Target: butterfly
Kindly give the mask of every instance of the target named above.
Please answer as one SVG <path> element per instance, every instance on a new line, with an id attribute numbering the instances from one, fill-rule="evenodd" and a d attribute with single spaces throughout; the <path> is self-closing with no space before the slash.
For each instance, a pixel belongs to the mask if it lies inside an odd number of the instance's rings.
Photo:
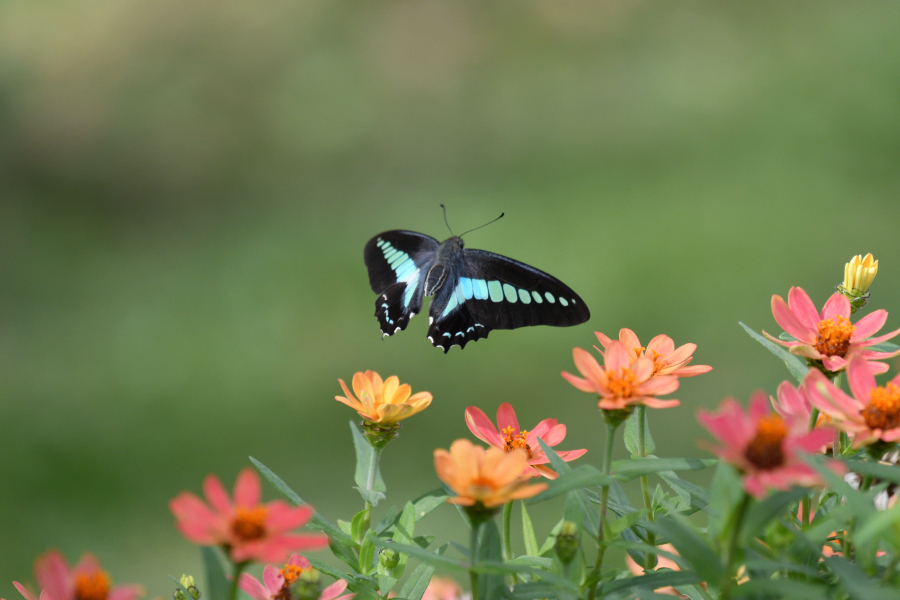
<path id="1" fill-rule="evenodd" d="M 463 349 L 468 342 L 484 338 L 494 329 L 512 329 L 534 325 L 572 326 L 586 322 L 590 317 L 590 311 L 582 299 L 566 285 L 554 277 L 533 267 L 498 254 L 476 249 L 465 249 L 461 237 L 453 236 L 443 242 L 414 231 L 392 230 L 373 236 L 365 246 L 364 257 L 372 290 L 378 294 L 375 313 L 384 338 L 406 328 L 411 318 L 421 311 L 424 296 L 434 296 L 430 306 L 428 338 L 434 346 L 447 352 L 454 344 Z"/>

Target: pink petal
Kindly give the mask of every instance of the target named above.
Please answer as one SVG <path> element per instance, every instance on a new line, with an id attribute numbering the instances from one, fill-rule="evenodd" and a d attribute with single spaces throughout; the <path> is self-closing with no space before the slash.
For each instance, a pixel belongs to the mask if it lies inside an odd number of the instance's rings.
<path id="1" fill-rule="evenodd" d="M 272 595 L 267 588 L 254 577 L 247 573 L 242 573 L 239 580 L 239 587 L 248 594 L 255 600 L 272 600 Z M 272 566 L 267 566 L 266 569 L 268 569 Z"/>
<path id="2" fill-rule="evenodd" d="M 261 496 L 261 484 L 258 476 L 254 470 L 248 467 L 244 469 L 240 472 L 234 487 L 234 500 L 237 505 L 247 507 L 255 507 L 260 504 Z"/>
<path id="3" fill-rule="evenodd" d="M 634 361 L 630 367 L 638 382 L 644 382 L 652 377 L 655 368 L 655 364 L 653 360 L 645 356 Z"/>
<path id="4" fill-rule="evenodd" d="M 309 505 L 296 506 L 292 506 L 283 501 L 277 500 L 266 504 L 267 514 L 265 523 L 267 531 L 275 531 L 279 532 L 284 531 L 291 530 L 306 524 L 312 517 L 315 511 Z"/>
<path id="5" fill-rule="evenodd" d="M 517 434 L 520 432 L 519 425 L 513 407 L 508 402 L 504 402 L 499 406 L 497 414 L 497 426 L 499 431 L 502 432 L 508 427 L 512 427 L 514 433 Z"/>
<path id="6" fill-rule="evenodd" d="M 655 352 L 661 355 L 666 356 L 674 351 L 674 342 L 670 337 L 663 334 L 660 334 L 652 339 L 647 346 L 647 354 L 651 354 Z M 694 348 L 697 346 L 691 344 Z"/>
<path id="7" fill-rule="evenodd" d="M 552 447 L 563 441 L 566 435 L 567 429 L 564 424 L 557 424 L 555 419 L 545 419 L 526 436 L 526 442 L 532 447 L 541 447 L 537 442 L 538 438 L 542 439 L 546 444 Z"/>
<path id="8" fill-rule="evenodd" d="M 808 342 L 813 342 L 816 337 L 815 330 L 806 325 L 796 317 L 787 304 L 779 295 L 773 295 L 771 302 L 771 306 L 774 318 L 779 325 L 789 334 L 798 340 Z"/>
<path id="9" fill-rule="evenodd" d="M 230 514 L 232 510 L 231 502 L 228 494 L 219 480 L 215 475 L 211 474 L 204 479 L 203 485 L 204 495 L 213 508 L 222 515 Z"/>
<path id="10" fill-rule="evenodd" d="M 807 453 L 818 453 L 822 447 L 827 445 L 833 441 L 834 431 L 829 429 L 815 429 L 803 435 L 793 438 L 789 438 L 790 442 L 785 439 L 786 445 L 792 449 L 796 448 Z"/>
<path id="11" fill-rule="evenodd" d="M 833 319 L 839 316 L 849 319 L 851 315 L 851 309 L 849 300 L 843 294 L 836 292 L 828 300 L 822 310 L 822 320 Z"/>
<path id="12" fill-rule="evenodd" d="M 814 331 L 817 329 L 820 318 L 819 314 L 814 304 L 806 292 L 801 287 L 793 287 L 789 290 L 788 299 L 788 304 L 790 309 L 799 322 L 808 328 Z"/>
<path id="13" fill-rule="evenodd" d="M 612 340 L 604 334 L 600 332 L 596 331 L 595 334 L 598 340 L 603 347 L 607 348 Z"/>
<path id="14" fill-rule="evenodd" d="M 288 563 L 289 565 L 296 566 L 302 569 L 311 569 L 312 567 L 310 561 L 305 557 L 301 555 L 295 553 L 290 556 Z"/>
<path id="15" fill-rule="evenodd" d="M 861 406 L 853 399 L 837 388 L 819 371 L 812 368 L 804 379 L 803 384 L 807 396 L 813 406 L 834 418 L 844 419 L 851 415 L 858 416 Z"/>
<path id="16" fill-rule="evenodd" d="M 223 527 L 223 517 L 212 512 L 206 504 L 189 492 L 183 492 L 170 501 L 170 510 L 176 518 L 178 528 L 190 541 L 203 545 L 211 545 L 220 541 L 220 537 L 214 536 L 214 532 L 221 531 Z"/>
<path id="17" fill-rule="evenodd" d="M 791 348 L 795 346 L 804 345 L 808 345 L 807 343 L 799 341 L 786 341 L 767 333 L 765 330 L 762 330 L 762 334 L 768 339 L 773 342 L 787 348 Z"/>
<path id="18" fill-rule="evenodd" d="M 690 377 L 710 372 L 714 368 L 707 365 L 696 365 L 692 366 L 682 367 L 672 374 L 682 377 Z"/>
<path id="19" fill-rule="evenodd" d="M 873 335 L 883 327 L 887 319 L 888 313 L 883 309 L 879 309 L 864 317 L 857 322 L 851 339 L 851 343 L 860 341 Z"/>
<path id="20" fill-rule="evenodd" d="M 869 364 L 866 360 L 861 357 L 854 357 L 850 362 L 847 368 L 847 374 L 848 384 L 854 397 L 860 402 L 867 405 L 868 404 L 871 392 L 876 386 L 875 377 Z"/>
<path id="21" fill-rule="evenodd" d="M 468 426 L 473 435 L 492 446 L 499 447 L 504 447 L 505 440 L 499 433 L 493 423 L 481 409 L 474 406 L 469 406 L 465 412 L 465 419 Z"/>
<path id="22" fill-rule="evenodd" d="M 605 360 L 605 366 L 608 371 L 618 372 L 623 367 L 628 367 L 631 363 L 631 353 L 621 342 L 613 341 L 607 349 Z"/>
<path id="23" fill-rule="evenodd" d="M 35 576 L 38 586 L 55 600 L 70 600 L 74 595 L 68 563 L 61 553 L 55 550 L 51 550 L 35 559 Z"/>
<path id="24" fill-rule="evenodd" d="M 691 358 L 693 353 L 696 349 L 696 344 L 691 343 L 687 343 L 665 356 L 666 363 L 671 366 L 675 366 L 683 363 Z"/>
<path id="25" fill-rule="evenodd" d="M 561 375 L 572 385 L 581 391 L 592 393 L 598 393 L 597 387 L 592 383 L 585 379 L 580 378 L 567 372 L 562 372 Z"/>
<path id="26" fill-rule="evenodd" d="M 895 330 L 879 336 L 861 341 L 854 345 L 860 347 L 868 347 L 876 345 L 882 342 L 892 338 L 900 333 L 900 329 Z M 896 353 L 891 354 L 896 356 Z"/>
<path id="27" fill-rule="evenodd" d="M 663 400 L 650 396 L 646 396 L 641 401 L 642 404 L 649 408 L 659 409 L 675 407 L 680 405 L 680 401 L 676 399 L 667 399 Z"/>
<path id="28" fill-rule="evenodd" d="M 264 570 L 263 575 L 263 583 L 270 594 L 274 596 L 280 591 L 283 586 L 285 579 L 280 569 L 272 565 L 267 565 Z"/>
<path id="29" fill-rule="evenodd" d="M 770 414 L 769 404 L 767 395 L 764 392 L 758 391 L 752 394 L 749 402 L 748 413 L 754 425 L 761 419 Z"/>
<path id="30" fill-rule="evenodd" d="M 833 372 L 837 372 L 845 369 L 847 364 L 847 359 L 842 357 L 832 356 L 822 356 L 821 358 L 824 368 Z"/>
<path id="31" fill-rule="evenodd" d="M 84 553 L 71 571 L 73 576 L 81 574 L 89 575 L 93 575 L 101 571 L 100 563 L 96 556 L 90 553 Z"/>
<path id="32" fill-rule="evenodd" d="M 111 590 L 106 600 L 134 600 L 139 597 L 144 595 L 145 592 L 143 587 L 135 584 L 127 585 L 118 586 Z"/>
<path id="33" fill-rule="evenodd" d="M 628 351 L 636 351 L 640 349 L 641 345 L 639 339 L 633 331 L 627 328 L 621 328 L 619 335 L 619 340 L 625 347 Z"/>
<path id="34" fill-rule="evenodd" d="M 587 451 L 587 449 L 577 449 L 579 450 L 561 451 L 557 451 L 557 453 L 561 459 L 567 462 L 574 460 L 585 454 Z"/>
<path id="35" fill-rule="evenodd" d="M 21 584 L 17 581 L 13 581 L 13 584 L 20 593 L 28 600 L 37 600 L 31 592 Z"/>
<path id="36" fill-rule="evenodd" d="M 589 352 L 577 347 L 573 349 L 573 358 L 577 369 L 587 380 L 593 383 L 601 379 L 603 375 L 603 371 L 597 362 Z M 619 342 L 611 342 L 611 346 L 615 346 Z"/>
<path id="37" fill-rule="evenodd" d="M 767 489 L 766 485 L 763 482 L 759 472 L 749 473 L 744 477 L 744 488 L 748 494 L 761 499 L 766 495 Z"/>
<path id="38" fill-rule="evenodd" d="M 653 395 L 655 396 L 668 394 L 674 392 L 679 386 L 679 379 L 675 376 L 670 375 L 668 376 L 660 376 L 654 377 L 640 384 L 637 388 L 639 394 Z"/>
<path id="39" fill-rule="evenodd" d="M 858 353 L 858 355 L 869 363 L 869 367 L 873 374 L 878 375 L 885 373 L 889 370 L 888 364 L 876 361 L 876 359 L 886 358 L 880 353 L 865 351 Z M 888 358 L 892 356 L 896 356 L 897 354 L 888 355 Z"/>
<path id="40" fill-rule="evenodd" d="M 334 600 L 347 588 L 348 584 L 347 580 L 340 579 L 335 582 L 324 589 L 319 597 L 319 600 Z"/>

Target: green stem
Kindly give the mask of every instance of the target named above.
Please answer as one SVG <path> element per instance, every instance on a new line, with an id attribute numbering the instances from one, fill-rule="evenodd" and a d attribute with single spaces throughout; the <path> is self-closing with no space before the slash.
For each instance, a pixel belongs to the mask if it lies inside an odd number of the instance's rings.
<path id="1" fill-rule="evenodd" d="M 502 544 L 502 553 L 504 560 L 510 560 L 514 557 L 511 546 L 511 521 L 513 502 L 511 501 L 505 504 L 503 508 L 502 525 L 503 529 Z M 512 584 L 515 585 L 518 581 L 515 573 L 511 573 Z"/>
<path id="2" fill-rule="evenodd" d="M 603 532 L 607 511 L 609 495 L 609 485 L 605 484 L 601 486 L 601 497 L 600 520 L 598 535 L 598 553 L 595 565 L 592 574 L 598 576 L 602 567 L 606 547 L 606 543 Z M 607 477 L 611 470 L 613 444 L 615 439 L 615 432 L 618 425 L 607 423 L 607 434 L 605 452 L 602 465 L 602 474 Z M 592 584 L 588 596 L 589 600 L 594 600 L 597 588 L 597 584 Z"/>
<path id="3" fill-rule="evenodd" d="M 647 457 L 645 436 L 646 420 L 646 406 L 640 405 L 636 409 L 637 415 L 636 419 L 638 428 L 638 455 L 642 458 Z M 654 519 L 647 475 L 642 475 L 640 478 L 644 507 L 647 513 L 648 521 L 652 522 Z M 657 559 L 655 554 L 648 552 L 645 554 L 644 569 L 653 569 L 657 563 Z M 647 542 L 649 546 L 656 546 L 655 532 L 647 530 Z"/>
<path id="4" fill-rule="evenodd" d="M 737 546 L 744 517 L 749 506 L 752 497 L 744 492 L 743 498 L 735 511 L 731 531 L 731 536 L 728 547 L 726 561 L 726 567 L 720 589 L 721 590 L 720 597 L 723 600 L 730 600 L 731 596 L 731 586 L 734 581 L 733 571 L 736 554 Z"/>
<path id="5" fill-rule="evenodd" d="M 808 423 L 808 431 L 812 431 L 815 427 L 817 423 L 820 412 L 816 407 L 812 407 L 810 417 Z"/>
<path id="6" fill-rule="evenodd" d="M 479 529 L 482 524 L 474 524 L 471 528 L 470 547 L 470 583 L 472 595 L 472 600 L 479 600 L 478 579 L 478 575 L 475 569 L 478 558 L 478 547 Z"/>
<path id="7" fill-rule="evenodd" d="M 805 495 L 801 500 L 801 526 L 805 527 L 806 525 L 810 524 L 811 520 L 810 507 L 811 500 L 809 495 Z"/>
<path id="8" fill-rule="evenodd" d="M 250 563 L 250 561 L 242 561 L 244 562 L 234 563 L 233 568 L 233 577 L 229 587 L 229 591 L 228 596 L 229 600 L 236 600 L 237 596 L 237 592 L 239 585 L 240 578 L 242 573 Z"/>
<path id="9" fill-rule="evenodd" d="M 900 561 L 900 553 L 895 552 L 892 556 L 889 564 L 884 573 L 882 580 L 883 583 L 886 584 L 890 583 L 898 564 L 898 561 Z"/>

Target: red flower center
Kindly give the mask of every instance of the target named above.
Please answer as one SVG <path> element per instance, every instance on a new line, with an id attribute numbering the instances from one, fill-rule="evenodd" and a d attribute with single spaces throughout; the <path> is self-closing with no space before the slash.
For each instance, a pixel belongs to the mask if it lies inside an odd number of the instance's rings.
<path id="1" fill-rule="evenodd" d="M 844 357 L 849 349 L 851 338 L 855 330 L 855 326 L 850 323 L 848 318 L 841 316 L 837 316 L 831 319 L 826 319 L 819 322 L 818 327 L 818 333 L 815 348 L 819 353 L 825 356 L 831 356 Z"/>
<path id="2" fill-rule="evenodd" d="M 612 371 L 607 371 L 608 381 L 607 388 L 615 397 L 622 398 L 628 398 L 632 397 L 637 383 L 637 378 L 633 371 L 628 367 L 621 367 L 619 375 Z"/>
<path id="3" fill-rule="evenodd" d="M 501 431 L 505 437 L 505 450 L 508 452 L 517 449 L 524 449 L 527 453 L 529 459 L 533 458 L 531 447 L 526 443 L 527 430 L 523 430 L 518 433 L 514 433 L 513 427 L 509 426 Z"/>
<path id="4" fill-rule="evenodd" d="M 869 428 L 887 430 L 900 426 L 900 387 L 889 381 L 884 387 L 877 387 L 871 391 L 869 404 L 860 412 Z"/>
<path id="5" fill-rule="evenodd" d="M 231 531 L 237 538 L 243 541 L 250 541 L 262 538 L 266 534 L 265 524 L 267 513 L 265 506 L 259 506 L 252 508 L 239 507 L 237 507 L 231 523 Z"/>
<path id="6" fill-rule="evenodd" d="M 110 578 L 105 572 L 98 570 L 91 573 L 79 573 L 75 578 L 74 584 L 76 600 L 105 600 L 108 596 L 110 588 Z"/>
<path id="7" fill-rule="evenodd" d="M 760 419 L 757 425 L 757 433 L 750 442 L 745 452 L 745 456 L 750 463 L 762 470 L 770 470 L 780 466 L 784 463 L 784 457 L 782 443 L 788 432 L 787 427 L 780 415 L 772 414 Z"/>

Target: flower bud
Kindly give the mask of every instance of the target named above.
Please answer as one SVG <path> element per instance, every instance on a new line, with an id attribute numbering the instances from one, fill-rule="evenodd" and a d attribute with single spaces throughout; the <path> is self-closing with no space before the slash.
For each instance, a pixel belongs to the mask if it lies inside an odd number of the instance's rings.
<path id="1" fill-rule="evenodd" d="M 397 437 L 400 427 L 400 423 L 396 422 L 385 424 L 379 423 L 365 418 L 360 424 L 370 444 L 375 448 L 383 448 L 388 442 Z"/>
<path id="2" fill-rule="evenodd" d="M 380 563 L 383 568 L 390 571 L 398 566 L 400 559 L 400 554 L 393 550 L 388 548 L 382 548 L 380 551 Z"/>
<path id="3" fill-rule="evenodd" d="M 558 535 L 555 548 L 559 560 L 564 564 L 569 564 L 575 557 L 579 548 L 580 543 L 578 533 L 577 525 L 569 521 L 565 521 L 562 526 Z"/>
<path id="4" fill-rule="evenodd" d="M 843 282 L 837 287 L 838 291 L 850 300 L 852 313 L 854 313 L 865 305 L 869 298 L 868 290 L 878 271 L 878 262 L 870 252 L 864 257 L 860 255 L 855 256 L 845 266 Z"/>
<path id="5" fill-rule="evenodd" d="M 296 600 L 317 600 L 319 597 L 319 573 L 314 569 L 303 569 L 297 578 L 292 588 L 293 596 Z"/>
<path id="6" fill-rule="evenodd" d="M 183 574 L 180 579 L 181 586 L 186 589 L 194 600 L 198 600 L 201 595 L 199 590 L 195 585 L 193 577 Z M 173 600 L 187 600 L 183 592 L 178 588 L 173 595 Z"/>

